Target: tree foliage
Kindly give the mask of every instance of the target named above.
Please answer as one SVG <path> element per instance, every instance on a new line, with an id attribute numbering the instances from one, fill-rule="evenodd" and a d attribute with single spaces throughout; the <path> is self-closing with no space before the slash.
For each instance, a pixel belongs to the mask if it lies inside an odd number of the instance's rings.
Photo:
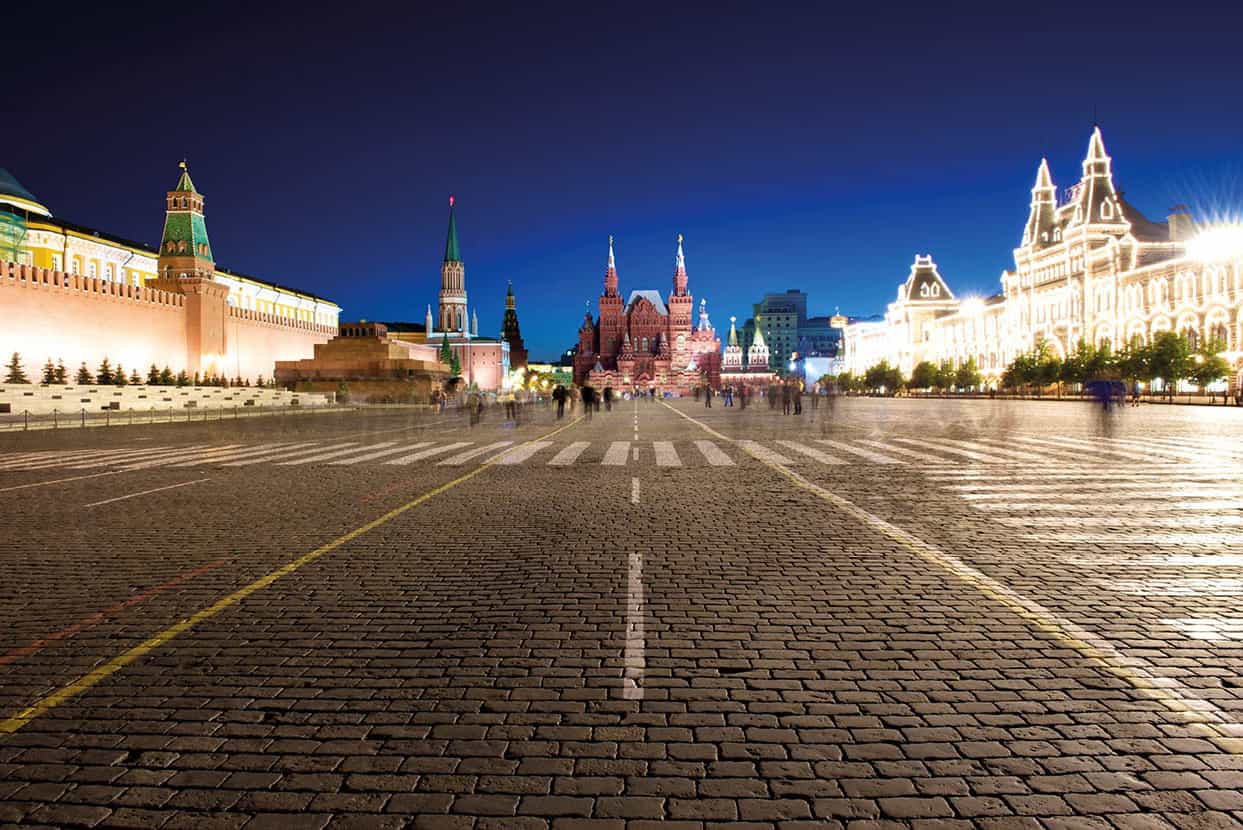
<path id="1" fill-rule="evenodd" d="M 19 352 L 14 352 L 11 357 L 7 367 L 7 371 L 5 379 L 5 383 L 14 384 L 27 384 L 30 382 L 23 369 Z"/>

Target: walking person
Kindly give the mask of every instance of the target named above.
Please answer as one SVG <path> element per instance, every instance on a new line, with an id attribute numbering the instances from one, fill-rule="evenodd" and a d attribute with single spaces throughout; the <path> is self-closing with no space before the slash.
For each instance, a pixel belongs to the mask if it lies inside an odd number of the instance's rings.
<path id="1" fill-rule="evenodd" d="M 781 393 L 782 407 L 783 415 L 791 415 L 792 393 L 791 386 L 787 383 L 782 385 Z"/>
<path id="2" fill-rule="evenodd" d="M 595 389 L 588 384 L 584 384 L 581 389 L 581 398 L 587 419 L 591 421 L 595 408 Z"/>
<path id="3" fill-rule="evenodd" d="M 712 404 L 713 391 L 710 385 L 706 384 L 704 386 L 704 399 L 706 408 L 711 408 Z"/>
<path id="4" fill-rule="evenodd" d="M 556 416 L 558 420 L 562 419 L 564 415 L 567 395 L 565 387 L 559 383 L 553 390 L 552 396 L 557 405 L 557 412 Z"/>
<path id="5" fill-rule="evenodd" d="M 733 396 L 734 392 L 732 384 L 730 385 L 726 385 L 723 392 L 723 407 L 733 407 Z"/>
<path id="6" fill-rule="evenodd" d="M 611 412 L 614 395 L 612 387 L 609 386 L 605 388 L 603 395 L 605 410 Z"/>
<path id="7" fill-rule="evenodd" d="M 795 415 L 801 415 L 802 411 L 802 403 L 803 391 L 800 385 L 796 383 L 792 386 L 792 392 Z"/>

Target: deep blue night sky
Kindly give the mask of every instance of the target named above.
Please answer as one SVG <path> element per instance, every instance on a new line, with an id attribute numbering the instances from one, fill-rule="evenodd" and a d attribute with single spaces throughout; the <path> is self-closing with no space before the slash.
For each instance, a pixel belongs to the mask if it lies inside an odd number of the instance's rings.
<path id="1" fill-rule="evenodd" d="M 1094 118 L 1101 124 L 1119 187 L 1155 220 L 1177 201 L 1208 209 L 1236 208 L 1243 193 L 1242 13 L 1231 5 L 1165 4 L 1149 16 L 1140 4 L 870 4 L 660 6 L 579 4 L 490 12 L 485 4 L 393 5 L 337 3 L 323 13 L 306 4 L 206 4 L 198 16 L 166 4 L 117 11 L 100 5 L 86 17 L 35 6 L 6 15 L 5 129 L 0 162 L 63 218 L 154 244 L 160 236 L 164 191 L 173 185 L 182 154 L 207 202 L 209 232 L 219 264 L 335 299 L 344 319 L 421 319 L 438 290 L 448 195 L 454 192 L 469 294 L 484 335 L 499 332 L 506 280 L 514 283 L 524 335 L 534 358 L 549 358 L 574 342 L 585 301 L 599 295 L 609 233 L 615 234 L 622 289 L 671 287 L 675 233 L 684 233 L 690 285 L 723 331 L 731 313 L 743 320 L 764 291 L 804 288 L 813 313 L 873 314 L 891 300 L 915 253 L 932 253 L 957 294 L 992 293 L 1021 233 L 1037 163 L 1047 154 L 1059 189 L 1075 183 Z"/>

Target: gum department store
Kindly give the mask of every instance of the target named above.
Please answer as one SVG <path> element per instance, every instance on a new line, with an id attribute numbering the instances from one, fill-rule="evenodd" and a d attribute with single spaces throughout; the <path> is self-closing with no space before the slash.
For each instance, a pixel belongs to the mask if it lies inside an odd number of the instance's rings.
<path id="1" fill-rule="evenodd" d="M 1235 227 L 1229 245 L 1213 245 L 1213 234 L 1200 235 L 1185 208 L 1175 207 L 1165 223 L 1147 220 L 1115 187 L 1111 166 L 1099 128 L 1093 130 L 1079 180 L 1060 205 L 1046 159 L 1040 163 L 1020 246 L 1014 250 L 1015 269 L 1001 272 L 1002 293 L 985 298 L 955 298 L 930 256 L 918 256 L 881 322 L 857 322 L 845 328 L 846 370 L 860 374 L 884 359 L 908 375 L 920 361 L 963 363 L 973 358 L 989 386 L 997 384 L 1006 366 L 1018 355 L 1046 343 L 1059 358 L 1074 350 L 1079 340 L 1118 348 L 1169 330 L 1185 333 L 1194 348 L 1206 338 L 1227 344 L 1223 355 L 1232 367 L 1231 386 L 1238 388 L 1243 377 L 1243 255 Z"/>

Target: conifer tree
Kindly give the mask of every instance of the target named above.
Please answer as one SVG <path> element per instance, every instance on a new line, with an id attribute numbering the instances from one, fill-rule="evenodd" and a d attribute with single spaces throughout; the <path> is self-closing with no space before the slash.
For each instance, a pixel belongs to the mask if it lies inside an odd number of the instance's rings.
<path id="1" fill-rule="evenodd" d="M 196 371 L 193 377 L 193 386 L 197 387 L 201 386 L 201 382 L 200 373 Z M 184 385 L 179 383 L 178 385 Z"/>
<path id="2" fill-rule="evenodd" d="M 439 356 L 440 362 L 448 364 L 451 363 L 452 352 L 446 331 L 443 338 Z"/>
<path id="3" fill-rule="evenodd" d="M 460 361 L 456 353 L 452 353 L 450 357 L 450 361 L 451 375 L 458 378 L 461 374 L 461 370 Z"/>
<path id="4" fill-rule="evenodd" d="M 159 385 L 164 386 L 172 386 L 175 381 L 174 376 L 170 368 L 166 365 L 159 373 Z"/>
<path id="5" fill-rule="evenodd" d="M 191 381 L 185 370 L 178 371 L 175 381 L 175 385 L 178 387 L 184 387 L 189 385 Z"/>
<path id="6" fill-rule="evenodd" d="M 151 386 L 161 385 L 161 374 L 159 369 L 155 363 L 152 363 L 148 371 L 147 378 L 147 384 Z"/>
<path id="7" fill-rule="evenodd" d="M 54 382 L 57 384 L 67 384 L 67 371 L 62 360 L 58 359 L 54 376 Z"/>
<path id="8" fill-rule="evenodd" d="M 263 388 L 266 385 L 264 377 L 261 373 L 256 379 L 255 386 L 259 388 Z"/>
<path id="9" fill-rule="evenodd" d="M 113 385 L 120 387 L 126 386 L 128 384 L 128 380 L 122 365 L 118 363 L 115 369 L 113 381 Z"/>
<path id="10" fill-rule="evenodd" d="M 49 357 L 43 369 L 41 382 L 44 384 L 51 384 L 55 383 L 56 373 L 56 368 Z"/>
<path id="11" fill-rule="evenodd" d="M 28 384 L 29 380 L 22 367 L 19 353 L 14 352 L 7 367 L 7 373 L 5 383 L 16 384 Z"/>
<path id="12" fill-rule="evenodd" d="M 79 385 L 93 385 L 94 379 L 84 361 L 81 364 L 76 376 L 76 383 Z"/>
<path id="13" fill-rule="evenodd" d="M 96 373 L 96 379 L 100 385 L 112 385 L 114 378 L 114 372 L 107 357 L 104 357 Z"/>
<path id="14" fill-rule="evenodd" d="M 143 385 L 143 380 L 137 369 L 132 371 L 128 382 L 132 385 Z"/>

